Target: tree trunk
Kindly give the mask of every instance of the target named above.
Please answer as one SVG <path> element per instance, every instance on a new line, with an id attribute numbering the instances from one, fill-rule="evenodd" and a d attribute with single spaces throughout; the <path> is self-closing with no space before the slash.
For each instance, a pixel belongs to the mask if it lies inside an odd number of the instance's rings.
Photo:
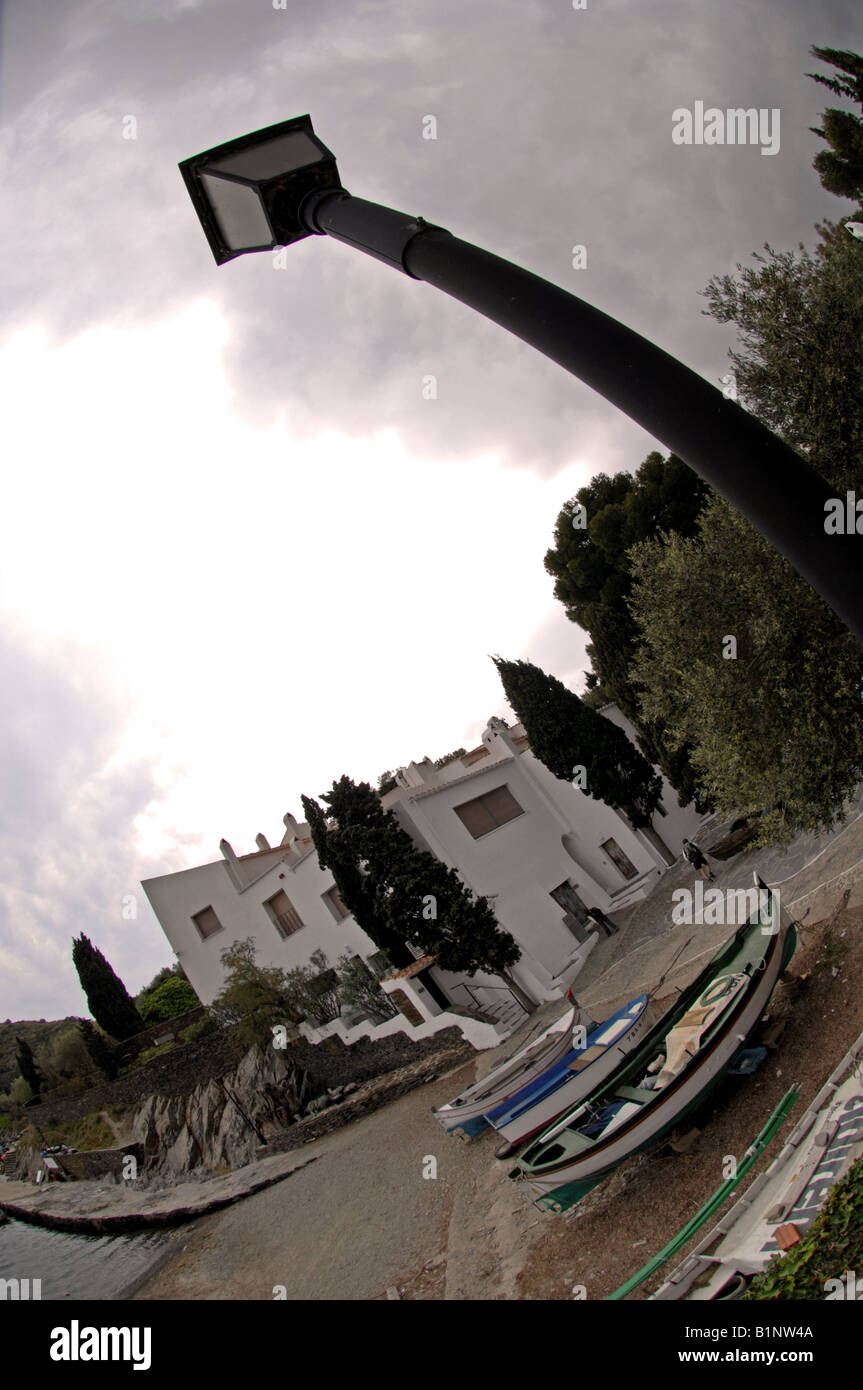
<path id="1" fill-rule="evenodd" d="M 520 1004 L 528 1014 L 533 1014 L 539 1006 L 525 992 L 508 971 L 502 969 L 495 972 L 505 983 Z"/>

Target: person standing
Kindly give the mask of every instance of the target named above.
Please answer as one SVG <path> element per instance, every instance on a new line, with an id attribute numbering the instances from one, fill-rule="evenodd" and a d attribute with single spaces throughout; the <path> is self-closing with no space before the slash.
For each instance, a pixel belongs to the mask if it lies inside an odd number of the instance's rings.
<path id="1" fill-rule="evenodd" d="M 693 867 L 699 870 L 705 880 L 713 881 L 715 876 L 706 857 L 699 847 L 687 839 L 683 839 L 683 856 Z"/>
<path id="2" fill-rule="evenodd" d="M 610 936 L 616 932 L 617 928 L 613 922 L 597 907 L 593 907 L 586 910 L 586 914 L 588 918 L 605 931 L 606 935 Z"/>

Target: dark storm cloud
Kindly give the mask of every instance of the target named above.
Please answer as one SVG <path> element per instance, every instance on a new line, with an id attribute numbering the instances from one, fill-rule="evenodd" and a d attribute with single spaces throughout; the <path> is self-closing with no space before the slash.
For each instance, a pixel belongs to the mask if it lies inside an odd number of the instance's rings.
<path id="1" fill-rule="evenodd" d="M 199 294 L 217 299 L 232 326 L 225 359 L 239 410 L 268 424 L 282 411 L 297 434 L 328 426 L 355 434 L 395 425 L 413 450 L 449 456 L 496 449 L 509 462 L 552 473 L 601 437 L 602 467 L 636 466 L 651 448 L 651 439 L 557 367 L 454 301 L 338 244 L 314 237 L 291 249 L 281 271 L 261 255 L 215 269 L 176 169 L 178 160 L 227 138 L 307 110 L 339 159 L 343 183 L 355 193 L 419 214 L 584 296 L 663 345 L 715 382 L 724 369 L 731 335 L 700 315 L 699 288 L 769 239 L 782 247 L 810 240 L 816 218 L 841 215 L 844 205 L 823 192 L 810 166 L 818 141 L 809 131 L 828 95 L 806 77 L 811 43 L 853 47 L 856 26 L 851 3 L 775 0 L 690 5 L 615 3 L 574 11 L 562 1 L 417 4 L 290 3 L 286 10 L 243 3 L 30 0 L 7 13 L 2 84 L 9 321 L 44 320 L 63 338 L 106 319 L 128 327 L 170 314 Z M 709 105 L 781 108 L 781 149 L 678 147 L 671 141 L 672 111 L 699 99 Z M 571 268 L 574 244 L 587 246 L 588 269 Z M 423 400 L 422 378 L 437 376 L 438 399 Z M 137 140 L 122 139 L 122 119 L 137 118 Z M 436 117 L 437 140 L 422 139 L 424 116 Z"/>
<path id="2" fill-rule="evenodd" d="M 151 764 L 143 760 L 121 767 L 109 768 L 123 733 L 123 710 L 106 677 L 100 675 L 93 655 L 68 642 L 45 644 L 41 651 L 4 629 L 0 631 L 0 765 L 3 769 L 3 795 L 0 801 L 0 1016 L 47 1017 L 87 1013 L 71 959 L 71 934 L 84 932 L 103 950 L 133 993 L 170 959 L 168 948 L 138 885 L 143 874 L 184 867 L 179 849 L 161 858 L 158 870 L 135 854 L 134 820 L 161 796 Z M 124 899 L 136 894 L 135 906 Z"/>

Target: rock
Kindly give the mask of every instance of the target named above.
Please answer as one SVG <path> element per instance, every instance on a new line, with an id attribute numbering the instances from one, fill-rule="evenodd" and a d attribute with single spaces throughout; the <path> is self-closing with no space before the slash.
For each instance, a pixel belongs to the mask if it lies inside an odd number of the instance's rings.
<path id="1" fill-rule="evenodd" d="M 186 1096 L 170 1097 L 151 1095 L 138 1105 L 130 1123 L 135 1138 L 144 1144 L 146 1178 L 160 1177 L 168 1180 L 217 1167 L 237 1168 L 254 1159 L 264 1129 L 272 1126 L 272 1095 L 281 1093 L 289 1077 L 289 1068 L 280 1050 L 252 1048 L 246 1053 L 234 1070 L 220 1079 L 203 1083 Z"/>

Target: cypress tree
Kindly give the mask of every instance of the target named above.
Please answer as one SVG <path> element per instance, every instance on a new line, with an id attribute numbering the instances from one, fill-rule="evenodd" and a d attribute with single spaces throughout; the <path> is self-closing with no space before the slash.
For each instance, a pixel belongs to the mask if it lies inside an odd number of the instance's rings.
<path id="1" fill-rule="evenodd" d="M 145 1025 L 125 987 L 101 952 L 83 935 L 73 941 L 73 958 L 82 988 L 86 994 L 90 1013 L 105 1033 L 119 1041 L 123 1041 L 144 1030 Z"/>
<path id="2" fill-rule="evenodd" d="M 86 1049 L 95 1067 L 110 1081 L 115 1080 L 118 1070 L 118 1062 L 115 1051 L 105 1037 L 89 1019 L 79 1021 L 77 1026 Z"/>
<path id="3" fill-rule="evenodd" d="M 31 1049 L 27 1041 L 16 1036 L 15 1040 L 18 1048 L 16 1061 L 21 1075 L 30 1087 L 34 1095 L 39 1095 L 44 1079 L 36 1063 Z"/>
<path id="4" fill-rule="evenodd" d="M 384 815 L 379 799 L 366 783 L 357 787 L 344 776 L 323 799 L 328 805 L 328 814 L 314 800 L 303 795 L 301 801 L 321 867 L 330 870 L 341 898 L 361 928 L 380 950 L 386 951 L 394 966 L 401 968 L 410 965 L 415 959 L 407 947 L 404 936 L 391 930 L 376 904 L 374 891 L 364 875 L 356 842 L 358 827 L 376 824 L 376 811 Z M 370 799 L 364 795 L 364 788 L 370 793 Z M 336 819 L 341 811 L 341 820 Z"/>
<path id="5" fill-rule="evenodd" d="M 509 661 L 493 656 L 508 701 L 527 734 L 533 754 L 560 780 L 573 782 L 576 767 L 584 767 L 587 781 L 583 788 L 590 796 L 624 813 L 636 828 L 648 828 L 661 797 L 662 781 L 620 728 L 598 713 L 554 677 L 527 661 Z"/>

